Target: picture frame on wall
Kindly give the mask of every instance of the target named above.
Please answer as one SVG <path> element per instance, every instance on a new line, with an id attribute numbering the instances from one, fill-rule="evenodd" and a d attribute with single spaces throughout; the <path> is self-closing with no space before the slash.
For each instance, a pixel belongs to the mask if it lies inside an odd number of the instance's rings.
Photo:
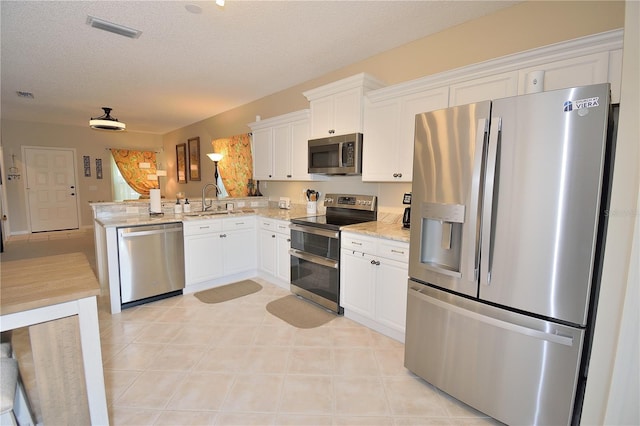
<path id="1" fill-rule="evenodd" d="M 187 183 L 187 143 L 176 144 L 176 159 L 177 181 L 179 183 Z"/>
<path id="2" fill-rule="evenodd" d="M 188 139 L 188 160 L 189 180 L 194 181 L 201 181 L 200 162 L 200 137 L 195 137 Z"/>

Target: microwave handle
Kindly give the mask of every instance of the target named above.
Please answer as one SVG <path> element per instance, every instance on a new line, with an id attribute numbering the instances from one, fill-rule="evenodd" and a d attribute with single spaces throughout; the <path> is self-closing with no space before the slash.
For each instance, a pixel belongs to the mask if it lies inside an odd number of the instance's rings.
<path id="1" fill-rule="evenodd" d="M 344 143 L 342 142 L 339 143 L 338 152 L 338 167 L 342 167 L 344 163 L 343 162 L 343 157 Z"/>

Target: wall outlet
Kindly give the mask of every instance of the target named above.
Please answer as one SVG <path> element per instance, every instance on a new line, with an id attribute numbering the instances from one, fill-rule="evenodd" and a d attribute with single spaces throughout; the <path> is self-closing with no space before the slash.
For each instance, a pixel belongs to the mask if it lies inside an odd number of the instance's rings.
<path id="1" fill-rule="evenodd" d="M 243 201 L 237 201 L 237 207 L 240 208 L 245 206 L 245 202 Z"/>
<path id="2" fill-rule="evenodd" d="M 259 202 L 257 201 L 251 201 L 250 204 L 251 207 L 257 207 L 259 206 Z"/>

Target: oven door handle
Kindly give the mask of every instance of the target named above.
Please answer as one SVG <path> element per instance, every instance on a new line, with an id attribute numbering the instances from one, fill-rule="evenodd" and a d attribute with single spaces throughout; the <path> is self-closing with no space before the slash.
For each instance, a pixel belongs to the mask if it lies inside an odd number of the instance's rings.
<path id="1" fill-rule="evenodd" d="M 337 239 L 339 238 L 339 231 L 335 231 L 318 228 L 305 226 L 301 226 L 296 224 L 291 224 L 290 227 L 291 231 L 296 231 L 313 234 Z"/>
<path id="2" fill-rule="evenodd" d="M 307 253 L 294 249 L 289 250 L 290 255 L 301 259 L 309 262 L 336 269 L 338 269 L 338 261 L 333 260 Z"/>

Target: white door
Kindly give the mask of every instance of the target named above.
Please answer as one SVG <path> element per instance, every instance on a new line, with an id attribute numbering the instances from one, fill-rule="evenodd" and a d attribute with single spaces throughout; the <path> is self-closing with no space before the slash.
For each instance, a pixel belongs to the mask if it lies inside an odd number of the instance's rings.
<path id="1" fill-rule="evenodd" d="M 52 231 L 56 230 L 75 229 L 79 228 L 78 216 L 75 154 L 73 150 L 65 149 L 41 148 L 24 148 L 24 154 L 26 169 L 26 187 L 29 215 L 32 232 Z"/>

